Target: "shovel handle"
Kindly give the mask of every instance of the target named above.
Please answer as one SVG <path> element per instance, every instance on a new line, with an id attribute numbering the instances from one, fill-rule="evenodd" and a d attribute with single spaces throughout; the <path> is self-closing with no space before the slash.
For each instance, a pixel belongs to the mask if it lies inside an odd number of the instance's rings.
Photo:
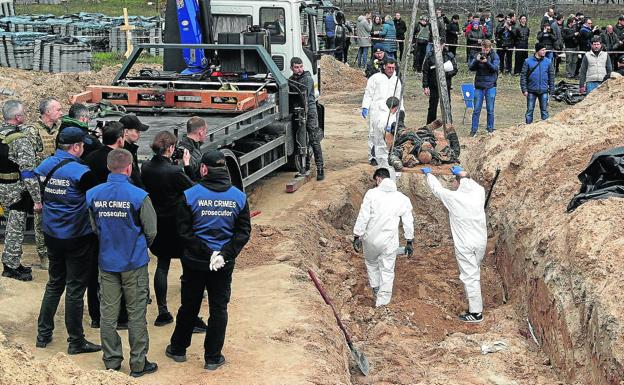
<path id="1" fill-rule="evenodd" d="M 325 291 L 320 281 L 312 269 L 308 269 L 308 273 L 311 279 L 324 300 L 326 304 L 330 306 L 336 319 L 337 323 L 339 327 L 342 331 L 348 344 L 350 349 L 353 349 L 352 345 L 352 341 L 350 336 L 342 322 L 336 310 L 334 305 L 329 297 Z"/>

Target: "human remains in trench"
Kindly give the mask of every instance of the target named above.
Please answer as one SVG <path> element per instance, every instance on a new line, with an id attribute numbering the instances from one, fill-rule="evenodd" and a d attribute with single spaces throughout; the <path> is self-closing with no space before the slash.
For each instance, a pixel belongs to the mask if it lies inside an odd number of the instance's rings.
<path id="1" fill-rule="evenodd" d="M 480 267 L 487 247 L 487 233 L 485 209 L 485 192 L 484 188 L 471 179 L 468 173 L 459 166 L 452 166 L 451 171 L 455 177 L 453 181 L 453 190 L 445 189 L 439 181 L 431 172 L 431 168 L 425 167 L 420 170 L 426 175 L 427 183 L 436 197 L 440 199 L 449 212 L 449 220 L 454 244 L 455 254 L 460 272 L 460 279 L 464 285 L 465 290 L 469 305 L 469 309 L 458 317 L 461 321 L 473 323 L 483 322 L 483 304 L 480 283 Z"/>
<path id="2" fill-rule="evenodd" d="M 365 195 L 353 230 L 354 234 L 353 247 L 358 254 L 363 250 L 370 285 L 373 291 L 376 307 L 388 305 L 391 300 L 394 276 L 394 270 L 396 257 L 399 246 L 399 220 L 401 220 L 406 241 L 405 254 L 410 258 L 413 250 L 414 227 L 413 223 L 412 206 L 409 198 L 397 190 L 396 183 L 390 177 L 390 171 L 386 168 L 378 168 L 373 175 L 376 187 L 367 191 Z"/>

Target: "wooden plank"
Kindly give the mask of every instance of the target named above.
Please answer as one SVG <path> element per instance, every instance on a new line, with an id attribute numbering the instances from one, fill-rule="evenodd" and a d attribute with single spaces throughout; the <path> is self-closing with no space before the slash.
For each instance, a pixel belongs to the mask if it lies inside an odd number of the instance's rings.
<path id="1" fill-rule="evenodd" d="M 311 176 L 310 173 L 306 174 L 307 175 L 296 177 L 290 181 L 286 184 L 286 192 L 289 193 L 293 193 L 296 191 L 306 183 L 311 180 Z"/>

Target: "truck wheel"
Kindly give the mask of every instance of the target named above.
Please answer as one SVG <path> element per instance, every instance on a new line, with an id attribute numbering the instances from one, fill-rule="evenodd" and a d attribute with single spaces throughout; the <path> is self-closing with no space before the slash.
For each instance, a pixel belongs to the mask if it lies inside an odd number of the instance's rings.
<path id="1" fill-rule="evenodd" d="M 290 171 L 295 171 L 299 173 L 304 173 L 307 164 L 311 165 L 313 159 L 312 150 L 311 146 L 308 146 L 307 153 L 304 161 L 302 163 L 302 157 L 295 153 L 288 157 L 288 161 L 285 167 Z"/>
<path id="2" fill-rule="evenodd" d="M 226 149 L 222 149 L 221 152 L 225 155 L 226 161 L 226 166 L 229 172 L 232 185 L 244 192 L 243 180 L 241 171 L 238 162 L 236 155 L 230 150 Z"/>

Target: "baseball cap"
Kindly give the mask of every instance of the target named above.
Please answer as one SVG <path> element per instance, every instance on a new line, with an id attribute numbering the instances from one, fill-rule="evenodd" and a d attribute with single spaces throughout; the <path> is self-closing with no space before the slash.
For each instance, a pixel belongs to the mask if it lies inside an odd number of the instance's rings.
<path id="1" fill-rule="evenodd" d="M 209 150 L 203 154 L 201 159 L 201 163 L 209 167 L 222 167 L 226 166 L 226 162 L 224 154 L 218 150 Z"/>
<path id="2" fill-rule="evenodd" d="M 73 144 L 83 142 L 86 144 L 91 144 L 92 140 L 87 136 L 87 132 L 78 127 L 72 126 L 63 129 L 58 135 L 58 144 Z"/>
<path id="3" fill-rule="evenodd" d="M 127 114 L 120 119 L 119 122 L 123 124 L 125 129 L 135 129 L 139 131 L 146 131 L 149 127 L 149 126 L 142 123 L 140 121 L 136 115 L 132 114 Z"/>

